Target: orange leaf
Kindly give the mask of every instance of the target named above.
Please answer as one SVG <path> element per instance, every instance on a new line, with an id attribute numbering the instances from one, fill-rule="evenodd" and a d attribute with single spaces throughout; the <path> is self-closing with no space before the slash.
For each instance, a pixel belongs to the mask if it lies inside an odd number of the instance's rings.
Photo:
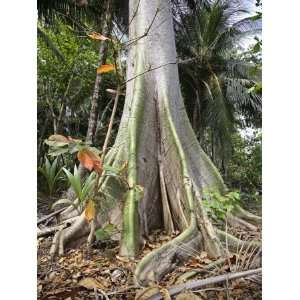
<path id="1" fill-rule="evenodd" d="M 84 167 L 90 171 L 93 169 L 94 165 L 94 163 L 91 157 L 87 154 L 85 150 L 82 150 L 78 152 L 77 157 L 80 162 Z"/>
<path id="2" fill-rule="evenodd" d="M 97 160 L 95 161 L 94 162 L 94 170 L 100 175 L 101 175 L 103 171 L 103 167 L 102 162 L 101 160 Z"/>
<path id="3" fill-rule="evenodd" d="M 84 149 L 80 151 L 79 151 L 77 155 L 77 157 L 81 164 L 90 171 L 94 170 L 101 175 L 102 173 L 102 162 L 100 157 L 89 149 Z"/>
<path id="4" fill-rule="evenodd" d="M 67 139 L 65 136 L 57 134 L 54 135 L 51 135 L 48 139 L 49 141 L 62 142 L 69 143 L 68 137 Z"/>
<path id="5" fill-rule="evenodd" d="M 97 68 L 97 74 L 100 74 L 110 72 L 114 70 L 115 70 L 115 65 L 113 64 L 105 64 L 101 65 L 101 66 Z"/>
<path id="6" fill-rule="evenodd" d="M 89 222 L 95 218 L 96 211 L 95 206 L 95 204 L 93 200 L 89 200 L 85 209 L 85 216 L 88 222 Z"/>
<path id="7" fill-rule="evenodd" d="M 110 40 L 109 38 L 100 34 L 96 32 L 94 32 L 90 34 L 87 36 L 94 40 L 102 40 L 100 41 Z"/>

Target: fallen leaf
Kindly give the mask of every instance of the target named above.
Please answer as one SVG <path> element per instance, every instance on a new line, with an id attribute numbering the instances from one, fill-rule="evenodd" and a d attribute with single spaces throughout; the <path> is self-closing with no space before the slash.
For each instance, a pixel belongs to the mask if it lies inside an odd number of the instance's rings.
<path id="1" fill-rule="evenodd" d="M 138 291 L 135 297 L 135 300 L 147 300 L 152 296 L 155 294 L 159 293 L 160 291 L 158 287 L 149 287 Z"/>
<path id="2" fill-rule="evenodd" d="M 118 255 L 116 255 L 117 260 L 121 261 L 122 262 L 129 262 L 130 261 L 129 258 L 120 256 Z"/>
<path id="3" fill-rule="evenodd" d="M 96 32 L 94 32 L 90 34 L 89 33 L 88 37 L 94 40 L 102 40 L 100 41 L 110 40 L 109 38 L 100 34 Z"/>
<path id="4" fill-rule="evenodd" d="M 175 299 L 178 300 L 199 300 L 203 299 L 193 293 L 188 291 L 185 292 L 181 293 L 178 295 L 177 295 Z"/>
<path id="5" fill-rule="evenodd" d="M 62 135 L 56 134 L 55 135 L 51 135 L 48 139 L 50 141 L 61 142 L 65 143 L 69 143 L 69 141 L 67 137 L 66 137 Z"/>
<path id="6" fill-rule="evenodd" d="M 95 208 L 95 204 L 93 200 L 89 200 L 85 209 L 85 216 L 88 222 L 89 222 L 94 219 L 96 212 Z"/>
<path id="7" fill-rule="evenodd" d="M 101 65 L 101 66 L 97 68 L 97 74 L 100 74 L 110 72 L 114 70 L 115 70 L 115 65 L 113 64 L 105 64 Z"/>
<path id="8" fill-rule="evenodd" d="M 93 278 L 89 277 L 85 278 L 84 278 L 78 282 L 78 285 L 85 287 L 85 288 L 94 290 L 95 288 L 98 289 L 102 289 L 104 288 L 102 284 L 100 282 Z"/>

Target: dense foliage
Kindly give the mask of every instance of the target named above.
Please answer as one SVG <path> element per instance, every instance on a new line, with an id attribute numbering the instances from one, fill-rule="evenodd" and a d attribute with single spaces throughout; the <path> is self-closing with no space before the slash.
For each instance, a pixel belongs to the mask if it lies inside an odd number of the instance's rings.
<path id="1" fill-rule="evenodd" d="M 229 189 L 236 189 L 242 192 L 253 194 L 261 189 L 261 94 L 262 90 L 261 77 L 261 47 L 260 30 L 261 12 L 249 14 L 241 3 L 237 6 L 235 1 L 173 1 L 175 30 L 182 90 L 188 114 L 193 127 L 202 146 L 222 173 Z M 100 8 L 94 0 L 90 3 L 62 1 L 64 5 L 51 6 L 50 1 L 39 1 L 38 42 L 38 165 L 45 172 L 53 162 L 52 156 L 45 160 L 46 150 L 44 140 L 53 133 L 84 139 L 86 135 L 96 74 L 99 58 L 99 42 L 87 37 L 96 28 L 101 33 L 100 21 L 104 18 L 104 2 Z M 113 73 L 103 74 L 98 101 L 97 124 L 94 141 L 97 147 L 103 144 L 111 109 L 112 97 L 106 90 L 116 87 L 116 79 Z M 128 25 L 124 17 L 128 13 L 125 6 L 114 3 L 114 27 L 111 35 L 126 41 Z M 65 152 L 55 163 L 57 169 L 64 167 L 73 173 L 75 156 Z M 40 186 L 51 194 L 55 192 L 55 181 L 53 177 L 49 187 L 49 178 L 39 175 Z M 112 136 L 116 133 L 123 107 L 119 104 L 114 124 Z M 108 48 L 107 62 L 113 61 L 113 50 Z M 126 49 L 122 49 L 120 60 L 126 60 Z M 246 37 L 250 37 L 249 46 L 245 47 L 243 43 Z M 249 127 L 254 128 L 254 134 L 248 135 Z M 87 17 L 97 11 L 98 18 Z M 68 12 L 68 17 L 64 17 L 64 10 Z M 66 173 L 61 172 L 59 178 Z M 81 9 L 86 10 L 81 15 Z"/>

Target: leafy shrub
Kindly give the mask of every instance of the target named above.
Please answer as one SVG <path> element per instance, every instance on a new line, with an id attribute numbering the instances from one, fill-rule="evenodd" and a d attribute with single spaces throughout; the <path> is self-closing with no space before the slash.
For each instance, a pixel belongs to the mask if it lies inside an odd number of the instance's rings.
<path id="1" fill-rule="evenodd" d="M 247 135 L 243 137 L 239 134 L 235 134 L 233 138 L 234 145 L 233 146 L 234 151 L 232 157 L 226 166 L 226 171 L 224 175 L 224 179 L 227 185 L 233 189 L 237 189 L 245 193 L 250 194 L 254 194 L 261 190 L 262 182 L 261 144 L 262 140 L 262 136 L 260 131 L 256 131 L 251 135 Z"/>
<path id="2" fill-rule="evenodd" d="M 218 192 L 214 192 L 204 193 L 204 197 L 202 201 L 203 204 L 206 209 L 209 216 L 216 221 L 223 220 L 225 219 L 227 214 L 232 211 L 233 211 L 235 207 L 239 204 L 240 200 L 240 196 L 239 192 L 233 191 L 230 192 L 224 195 L 222 195 Z"/>

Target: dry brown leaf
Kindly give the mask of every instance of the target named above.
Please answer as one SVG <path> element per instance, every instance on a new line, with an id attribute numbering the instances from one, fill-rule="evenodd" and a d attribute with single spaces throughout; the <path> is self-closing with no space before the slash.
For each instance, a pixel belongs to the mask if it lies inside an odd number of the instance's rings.
<path id="1" fill-rule="evenodd" d="M 51 135 L 48 139 L 49 141 L 60 142 L 69 143 L 69 141 L 67 137 L 66 137 L 62 135 L 56 134 L 55 135 Z"/>
<path id="2" fill-rule="evenodd" d="M 189 291 L 185 291 L 187 292 L 179 293 L 181 294 L 177 295 L 175 299 L 178 300 L 199 300 L 203 299 L 193 293 Z"/>
<path id="3" fill-rule="evenodd" d="M 149 287 L 138 291 L 135 297 L 135 300 L 147 300 L 153 295 L 160 292 L 159 288 L 157 287 Z"/>
<path id="4" fill-rule="evenodd" d="M 78 282 L 78 285 L 82 286 L 88 289 L 92 289 L 92 290 L 96 288 L 97 289 L 104 289 L 104 287 L 100 282 L 95 279 L 91 277 L 86 277 L 88 278 L 84 278 Z"/>
<path id="5" fill-rule="evenodd" d="M 114 70 L 116 69 L 114 68 L 116 68 L 114 64 L 105 64 L 101 65 L 101 66 L 97 68 L 97 74 L 100 74 L 110 72 Z"/>
<path id="6" fill-rule="evenodd" d="M 122 262 L 129 262 L 130 261 L 129 258 L 120 256 L 118 255 L 116 255 L 117 260 L 121 261 Z"/>
<path id="7" fill-rule="evenodd" d="M 102 40 L 100 41 L 110 40 L 109 38 L 100 34 L 96 32 L 94 32 L 90 34 L 89 33 L 88 37 L 94 40 Z"/>
<path id="8" fill-rule="evenodd" d="M 95 204 L 93 200 L 89 200 L 85 209 L 85 216 L 88 222 L 92 221 L 94 219 L 96 212 L 95 208 Z"/>
<path id="9" fill-rule="evenodd" d="M 172 300 L 169 293 L 168 289 L 164 288 L 161 288 L 160 291 L 161 295 L 162 293 L 163 299 L 164 300 Z"/>

